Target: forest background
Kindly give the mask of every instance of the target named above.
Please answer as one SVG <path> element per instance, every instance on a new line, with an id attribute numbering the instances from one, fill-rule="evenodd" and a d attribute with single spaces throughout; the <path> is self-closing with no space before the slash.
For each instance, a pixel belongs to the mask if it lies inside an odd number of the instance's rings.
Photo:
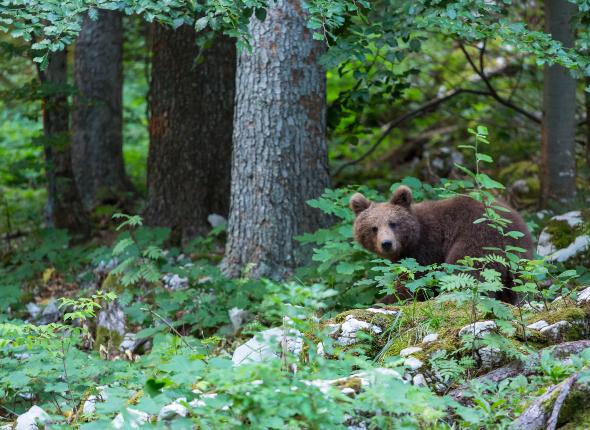
<path id="1" fill-rule="evenodd" d="M 31 415 L 54 426 L 92 428 L 143 425 L 178 428 L 402 428 L 501 428 L 522 422 L 541 396 L 563 389 L 564 397 L 586 399 L 590 316 L 588 290 L 590 119 L 589 1 L 585 0 L 507 1 L 309 1 L 213 0 L 203 3 L 175 1 L 7 1 L 0 2 L 0 227 L 1 241 L 0 292 L 0 414 L 8 424 Z M 515 308 L 488 298 L 500 286 L 493 272 L 483 279 L 470 275 L 476 263 L 467 259 L 461 267 L 422 267 L 411 261 L 393 263 L 375 258 L 353 243 L 348 199 L 355 190 L 382 201 L 402 183 L 411 187 L 417 201 L 466 192 L 492 209 L 494 197 L 506 200 L 524 215 L 539 246 L 535 260 L 520 260 L 507 248 L 494 263 L 509 266 L 525 299 Z M 371 318 L 354 337 L 338 343 L 352 309 L 366 309 L 402 284 L 413 296 L 386 309 L 397 318 L 382 320 L 378 333 Z M 282 342 L 261 342 L 281 360 L 263 360 L 232 368 L 231 353 L 250 336 L 280 325 Z M 495 387 L 477 385 L 489 369 L 541 356 L 541 366 L 526 376 L 509 375 Z M 400 353 L 433 332 L 453 337 L 419 360 L 429 368 L 420 373 Z M 396 371 L 396 375 L 346 391 L 322 389 L 308 381 L 357 380 L 359 372 Z M 572 413 L 576 407 L 553 398 L 551 405 L 562 425 L 585 425 L 590 418 Z M 541 321 L 568 329 L 542 337 L 529 327 Z M 574 357 L 565 364 L 547 352 L 554 343 Z M 480 339 L 474 327 L 485 319 L 496 327 Z M 302 335 L 303 349 L 290 350 L 291 329 Z M 173 402 L 185 411 L 162 417 L 162 411 Z M 488 221 L 510 230 L 490 210 Z M 496 354 L 491 362 L 482 359 L 486 347 Z M 474 326 L 470 337 L 459 329 L 469 324 Z M 536 420 L 551 422 L 550 413 Z M 429 381 L 416 384 L 417 374 Z"/>

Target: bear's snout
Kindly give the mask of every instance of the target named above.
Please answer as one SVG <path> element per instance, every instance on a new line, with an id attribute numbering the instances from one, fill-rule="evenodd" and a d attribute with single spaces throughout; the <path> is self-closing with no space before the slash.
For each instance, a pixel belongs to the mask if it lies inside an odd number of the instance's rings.
<path id="1" fill-rule="evenodd" d="M 388 240 L 386 240 L 381 242 L 381 246 L 384 251 L 390 251 L 392 248 L 392 241 Z"/>

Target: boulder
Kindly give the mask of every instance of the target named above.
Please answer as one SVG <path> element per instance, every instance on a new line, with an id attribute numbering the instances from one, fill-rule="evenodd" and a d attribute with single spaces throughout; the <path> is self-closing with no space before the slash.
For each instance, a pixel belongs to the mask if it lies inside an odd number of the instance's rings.
<path id="1" fill-rule="evenodd" d="M 277 327 L 262 331 L 256 336 L 237 348 L 233 354 L 232 360 L 235 365 L 252 362 L 260 362 L 279 358 L 277 351 L 279 351 L 282 342 L 286 342 L 286 349 L 291 353 L 297 356 L 301 353 L 303 345 L 302 335 L 298 330 L 292 329 L 285 329 L 281 327 Z"/>
<path id="2" fill-rule="evenodd" d="M 42 428 L 45 428 L 47 424 L 51 424 L 51 417 L 41 408 L 35 405 L 33 405 L 28 411 L 21 415 L 17 418 L 16 423 L 15 430 L 38 430 L 40 424 Z"/>
<path id="3" fill-rule="evenodd" d="M 572 211 L 552 217 L 540 234 L 537 249 L 537 253 L 541 256 L 552 262 L 557 262 L 562 263 L 568 267 L 574 267 L 581 264 L 587 264 L 590 260 L 590 236 L 583 231 L 583 226 L 590 222 L 590 209 L 584 209 L 582 210 Z"/>

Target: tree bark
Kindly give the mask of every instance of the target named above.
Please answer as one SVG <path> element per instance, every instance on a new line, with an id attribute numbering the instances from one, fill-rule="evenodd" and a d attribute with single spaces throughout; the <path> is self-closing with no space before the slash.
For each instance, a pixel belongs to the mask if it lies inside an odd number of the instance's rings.
<path id="1" fill-rule="evenodd" d="M 225 274 L 232 277 L 238 276 L 245 267 L 250 276 L 280 278 L 287 276 L 306 256 L 293 237 L 314 230 L 322 224 L 323 217 L 319 211 L 308 206 L 305 201 L 320 195 L 329 184 L 329 178 L 325 132 L 325 74 L 317 61 L 322 51 L 322 44 L 312 39 L 312 34 L 306 27 L 306 16 L 300 0 L 278 0 L 269 8 L 265 21 L 261 22 L 253 17 L 250 24 L 252 39 L 252 53 L 245 50 L 240 54 L 238 61 L 236 107 L 234 123 L 234 148 L 232 162 L 232 181 L 228 239 L 222 268 Z"/>
<path id="2" fill-rule="evenodd" d="M 72 158 L 74 171 L 80 194 L 85 208 L 90 210 L 103 203 L 121 203 L 129 197 L 133 188 L 125 172 L 122 147 L 122 107 L 123 73 L 122 53 L 123 49 L 123 30 L 121 13 L 114 11 L 100 10 L 96 22 L 86 15 L 76 44 L 74 73 L 77 93 L 74 99 L 72 143 Z"/>
<path id="3" fill-rule="evenodd" d="M 155 23 L 152 28 L 152 77 L 150 85 L 150 143 L 148 159 L 148 200 L 145 217 L 148 224 L 171 227 L 176 237 L 186 240 L 198 234 L 206 233 L 208 229 L 207 216 L 213 213 L 227 216 L 229 205 L 231 149 L 235 87 L 236 48 L 233 40 L 224 36 L 215 36 L 212 46 L 201 53 L 196 41 L 196 33 L 191 27 L 184 26 L 174 30 Z"/>
<path id="4" fill-rule="evenodd" d="M 69 109 L 67 97 L 67 52 L 64 50 L 52 53 L 46 70 L 39 70 L 39 77 L 44 87 L 43 108 L 44 149 L 48 196 L 46 215 L 48 226 L 61 229 L 66 229 L 75 235 L 87 236 L 90 229 L 88 217 L 84 210 L 76 184 L 72 168 L 69 128 Z"/>
<path id="5" fill-rule="evenodd" d="M 576 196 L 575 122 L 576 100 L 576 81 L 563 66 L 556 65 L 545 67 L 544 76 L 544 93 L 543 97 L 544 113 L 542 131 L 541 164 L 542 206 L 547 207 L 552 205 L 571 206 Z M 546 32 L 552 35 L 555 40 L 562 42 L 565 47 L 573 47 L 574 39 L 571 22 L 577 6 L 566 0 L 545 0 L 545 22 Z"/>

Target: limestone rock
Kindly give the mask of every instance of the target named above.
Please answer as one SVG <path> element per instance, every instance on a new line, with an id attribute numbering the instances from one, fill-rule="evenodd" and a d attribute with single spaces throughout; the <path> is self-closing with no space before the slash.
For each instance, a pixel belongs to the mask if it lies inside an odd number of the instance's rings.
<path id="1" fill-rule="evenodd" d="M 235 307 L 228 311 L 228 315 L 232 325 L 235 334 L 242 326 L 246 322 L 252 318 L 252 314 L 248 311 Z"/>
<path id="2" fill-rule="evenodd" d="M 427 386 L 427 383 L 425 378 L 423 374 L 419 373 L 415 375 L 414 375 L 412 379 L 412 381 L 413 385 L 418 386 Z"/>
<path id="3" fill-rule="evenodd" d="M 438 333 L 432 333 L 427 335 L 422 339 L 422 343 L 425 344 L 426 344 L 438 341 L 439 335 Z"/>
<path id="4" fill-rule="evenodd" d="M 126 408 L 129 415 L 129 419 L 127 422 L 121 413 L 120 413 L 113 419 L 112 423 L 112 427 L 116 429 L 126 429 L 133 428 L 131 429 L 139 428 L 150 420 L 150 415 L 145 412 L 136 409 L 130 408 Z"/>
<path id="5" fill-rule="evenodd" d="M 579 304 L 577 305 L 590 304 L 590 287 L 587 287 L 578 294 L 577 302 Z"/>
<path id="6" fill-rule="evenodd" d="M 478 354 L 480 360 L 480 364 L 483 369 L 491 369 L 498 366 L 502 363 L 504 357 L 501 350 L 497 348 L 487 346 L 480 348 L 477 352 L 477 356 Z"/>
<path id="7" fill-rule="evenodd" d="M 420 352 L 423 350 L 421 347 L 411 346 L 413 347 L 408 347 L 404 349 L 401 350 L 399 354 L 402 357 L 408 357 L 415 353 Z"/>
<path id="8" fill-rule="evenodd" d="M 302 335 L 298 330 L 292 329 L 285 329 L 279 327 L 261 331 L 258 336 L 254 337 L 236 349 L 233 354 L 232 360 L 235 365 L 251 362 L 259 362 L 266 361 L 278 358 L 276 351 L 278 351 L 280 343 L 284 341 L 289 352 L 295 355 L 299 355 L 302 351 L 303 343 Z"/>
<path id="9" fill-rule="evenodd" d="M 39 406 L 33 405 L 28 411 L 21 415 L 17 418 L 16 423 L 15 430 L 38 430 L 39 428 L 38 423 L 43 427 L 46 427 L 46 425 L 51 423 L 51 419 L 49 415 L 41 408 Z"/>
<path id="10" fill-rule="evenodd" d="M 534 323 L 527 325 L 528 330 L 529 329 L 536 330 L 541 330 L 546 327 L 550 324 L 543 320 L 541 320 Z"/>
<path id="11" fill-rule="evenodd" d="M 404 361 L 404 365 L 408 367 L 413 371 L 417 370 L 423 366 L 423 362 L 420 360 L 414 357 L 409 357 Z"/>
<path id="12" fill-rule="evenodd" d="M 493 331 L 497 328 L 495 321 L 487 320 L 489 321 L 479 321 L 468 325 L 461 328 L 459 332 L 459 336 L 462 336 L 470 334 L 475 336 L 475 338 L 481 338 L 487 334 Z"/>
<path id="13" fill-rule="evenodd" d="M 348 346 L 354 344 L 358 342 L 357 333 L 362 330 L 369 331 L 375 334 L 379 334 L 383 331 L 379 326 L 363 321 L 357 319 L 352 315 L 347 315 L 344 322 L 341 326 L 341 330 L 338 338 L 337 339 L 337 343 L 343 346 Z"/>
<path id="14" fill-rule="evenodd" d="M 43 310 L 39 318 L 38 323 L 41 324 L 48 324 L 52 323 L 57 322 L 61 319 L 61 313 L 59 309 L 58 304 L 56 300 L 51 300 Z"/>
<path id="15" fill-rule="evenodd" d="M 164 287 L 172 291 L 181 290 L 188 288 L 189 284 L 189 280 L 185 277 L 181 277 L 177 274 L 168 273 L 163 276 L 162 279 Z"/>
<path id="16" fill-rule="evenodd" d="M 577 262 L 586 262 L 589 255 L 590 243 L 590 235 L 582 234 L 579 228 L 583 222 L 590 217 L 590 213 L 586 210 L 571 211 L 564 214 L 552 217 L 540 235 L 537 250 L 538 254 L 550 261 L 573 265 Z"/>
<path id="17" fill-rule="evenodd" d="M 547 326 L 540 330 L 540 333 L 544 335 L 549 339 L 554 342 L 556 342 L 564 339 L 566 333 L 571 327 L 571 323 L 567 321 L 559 321 L 555 323 Z"/>
<path id="18" fill-rule="evenodd" d="M 158 415 L 158 421 L 165 421 L 173 419 L 179 416 L 182 417 L 186 417 L 189 411 L 181 402 L 186 402 L 186 398 L 179 398 L 174 402 L 163 407 L 160 411 Z"/>

